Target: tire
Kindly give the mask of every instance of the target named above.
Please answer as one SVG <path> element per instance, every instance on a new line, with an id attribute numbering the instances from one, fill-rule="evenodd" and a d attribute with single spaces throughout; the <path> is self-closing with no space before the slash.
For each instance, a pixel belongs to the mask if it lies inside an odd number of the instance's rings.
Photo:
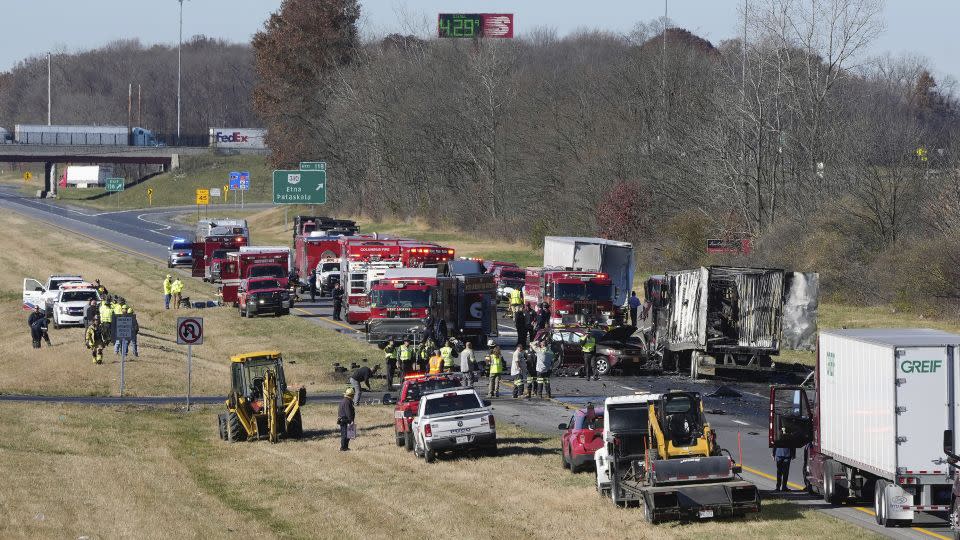
<path id="1" fill-rule="evenodd" d="M 491 446 L 486 449 L 486 455 L 490 457 L 495 457 L 499 455 L 499 452 L 498 447 L 496 441 L 494 441 L 494 442 Z"/>
<path id="2" fill-rule="evenodd" d="M 824 501 L 832 505 L 839 505 L 848 497 L 848 492 L 846 488 L 838 487 L 834 479 L 836 472 L 837 464 L 831 460 L 824 461 L 823 472 L 823 481 L 824 485 L 823 492 Z"/>
<path id="3" fill-rule="evenodd" d="M 245 318 L 247 315 L 244 308 L 238 306 L 238 311 L 239 315 L 241 318 Z"/>
<path id="4" fill-rule="evenodd" d="M 564 448 L 565 447 L 561 446 L 561 464 L 563 469 L 566 469 L 570 467 L 570 465 L 566 457 L 566 453 L 564 452 Z"/>
<path id="5" fill-rule="evenodd" d="M 227 440 L 226 421 L 226 413 L 222 413 L 217 415 L 218 429 L 218 433 L 221 440 Z"/>
<path id="6" fill-rule="evenodd" d="M 423 451 L 423 456 L 426 463 L 433 463 L 436 458 L 436 454 L 432 449 L 425 448 Z"/>
<path id="7" fill-rule="evenodd" d="M 605 357 L 597 356 L 594 360 L 595 366 L 595 370 L 594 372 L 596 376 L 607 376 L 610 372 L 610 365 L 609 360 Z"/>
<path id="8" fill-rule="evenodd" d="M 282 310 L 278 310 L 274 312 L 274 316 L 277 317 L 279 317 L 283 315 L 283 311 Z"/>
<path id="9" fill-rule="evenodd" d="M 237 442 L 246 440 L 247 436 L 242 426 L 236 413 L 227 413 L 226 430 L 226 440 L 229 442 Z"/>
<path id="10" fill-rule="evenodd" d="M 957 517 L 960 517 L 960 499 L 954 499 L 952 505 L 952 513 L 948 517 L 948 523 L 953 522 L 957 522 Z M 960 540 L 960 530 L 954 529 L 952 532 L 952 538 L 955 540 Z"/>
<path id="11" fill-rule="evenodd" d="M 298 411 L 294 417 L 287 425 L 287 436 L 294 439 L 299 439 L 303 437 L 303 428 L 301 411 Z"/>
<path id="12" fill-rule="evenodd" d="M 286 316 L 290 314 L 290 309 L 284 309 L 283 311 L 282 309 L 281 315 L 282 315 Z"/>
<path id="13" fill-rule="evenodd" d="M 407 451 L 412 451 L 414 448 L 414 439 L 412 431 L 406 431 L 404 435 L 404 445 Z"/>
<path id="14" fill-rule="evenodd" d="M 404 436 L 402 433 L 395 431 L 395 440 L 396 446 L 401 447 L 403 447 L 405 443 L 404 442 Z"/>
<path id="15" fill-rule="evenodd" d="M 879 478 L 876 482 L 874 492 L 874 511 L 876 522 L 879 526 L 889 527 L 886 515 L 886 504 L 885 489 L 887 486 L 887 482 Z"/>

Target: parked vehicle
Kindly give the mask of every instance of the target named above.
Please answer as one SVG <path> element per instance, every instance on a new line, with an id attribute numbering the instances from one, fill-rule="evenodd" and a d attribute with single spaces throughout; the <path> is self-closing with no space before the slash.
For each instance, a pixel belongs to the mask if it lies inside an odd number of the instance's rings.
<path id="1" fill-rule="evenodd" d="M 598 238 L 546 236 L 544 240 L 544 268 L 553 268 L 596 272 L 605 274 L 611 279 L 613 305 L 617 307 L 624 306 L 631 292 L 635 268 L 634 248 L 631 243 Z"/>
<path id="2" fill-rule="evenodd" d="M 510 295 L 514 290 L 518 290 L 522 291 L 525 283 L 526 275 L 526 271 L 513 263 L 509 263 L 497 261 L 491 261 L 483 265 L 487 268 L 487 272 L 493 276 L 497 289 L 498 300 L 509 300 Z"/>
<path id="3" fill-rule="evenodd" d="M 401 267 L 401 248 L 397 240 L 356 237 L 344 237 L 340 239 L 341 247 L 340 282 L 344 285 L 346 314 L 346 321 L 352 324 L 364 323 L 370 317 L 370 304 L 369 293 L 374 282 L 383 278 L 387 270 Z"/>
<path id="4" fill-rule="evenodd" d="M 538 332 L 534 339 L 544 339 L 549 342 L 554 353 L 556 367 L 578 367 L 583 365 L 582 341 L 588 332 L 596 338 L 595 363 L 595 372 L 599 375 L 607 375 L 613 372 L 629 373 L 644 372 L 658 372 L 660 368 L 659 363 L 648 354 L 647 347 L 641 337 L 635 335 L 636 327 L 627 325 L 614 328 L 608 331 L 595 328 L 571 327 L 549 328 Z"/>
<path id="5" fill-rule="evenodd" d="M 423 457 L 427 463 L 432 463 L 439 452 L 454 451 L 458 452 L 479 450 L 491 455 L 497 455 L 495 419 L 490 408 L 490 402 L 482 400 L 473 387 L 459 389 L 442 389 L 423 394 L 421 398 L 417 414 L 412 423 L 415 441 L 414 452 L 417 457 Z"/>
<path id="6" fill-rule="evenodd" d="M 953 488 L 955 475 L 943 453 L 955 444 L 957 403 L 954 362 L 960 351 L 960 335 L 933 329 L 859 329 L 820 331 L 814 389 L 797 386 L 772 386 L 770 390 L 769 447 L 803 448 L 809 444 L 806 479 L 828 504 L 838 505 L 849 499 L 872 500 L 877 523 L 886 527 L 911 524 L 920 512 L 950 512 L 957 516 L 958 494 Z"/>
<path id="7" fill-rule="evenodd" d="M 671 519 L 690 520 L 737 516 L 760 511 L 759 493 L 755 485 L 740 478 L 741 468 L 728 453 L 717 445 L 715 435 L 703 414 L 702 402 L 699 393 L 671 391 L 663 394 L 642 394 L 605 399 L 603 447 L 595 453 L 598 489 L 602 495 L 608 494 L 617 506 L 643 506 L 645 519 L 652 524 Z"/>
<path id="8" fill-rule="evenodd" d="M 246 279 L 238 290 L 237 301 L 240 317 L 252 317 L 265 313 L 272 313 L 277 316 L 289 314 L 292 303 L 289 290 L 275 278 L 262 277 Z"/>
<path id="9" fill-rule="evenodd" d="M 293 255 L 294 265 L 300 277 L 300 283 L 301 291 L 310 287 L 309 283 L 314 271 L 321 263 L 334 264 L 339 268 L 341 249 L 340 236 L 328 236 L 325 231 L 316 231 L 295 237 Z M 317 289 L 320 290 L 319 282 Z"/>
<path id="10" fill-rule="evenodd" d="M 394 412 L 395 436 L 397 446 L 405 446 L 406 450 L 412 451 L 414 447 L 414 436 L 412 428 L 413 419 L 417 415 L 421 397 L 428 392 L 445 389 L 456 389 L 462 387 L 459 375 L 450 374 L 430 375 L 422 373 L 413 373 L 405 376 L 398 397 Z"/>
<path id="11" fill-rule="evenodd" d="M 168 260 L 167 264 L 169 269 L 176 266 L 192 266 L 193 261 L 192 256 L 192 242 L 182 238 L 174 238 L 168 248 Z"/>
<path id="12" fill-rule="evenodd" d="M 648 339 L 654 354 L 661 356 L 664 369 L 689 372 L 694 378 L 704 375 L 716 375 L 718 369 L 733 374 L 747 370 L 771 370 L 773 357 L 783 349 L 809 350 L 813 348 L 816 330 L 819 276 L 815 273 L 786 272 L 778 269 L 723 267 L 714 267 L 668 272 L 664 277 L 655 276 L 648 280 L 646 290 L 656 292 L 652 301 L 653 323 Z"/>
<path id="13" fill-rule="evenodd" d="M 562 430 L 561 441 L 561 458 L 563 467 L 568 469 L 575 474 L 589 467 L 595 466 L 594 454 L 603 446 L 603 425 L 604 411 L 603 407 L 593 408 L 592 413 L 586 408 L 577 409 L 567 422 L 559 425 L 558 429 Z"/>
<path id="14" fill-rule="evenodd" d="M 527 268 L 526 273 L 526 282 L 523 290 L 525 303 L 533 307 L 545 303 L 549 305 L 551 326 L 577 326 L 612 325 L 617 315 L 614 307 L 612 282 L 607 274 L 598 272 L 557 270 L 541 268 Z"/>
<path id="15" fill-rule="evenodd" d="M 31 310 L 39 306 L 41 310 L 46 312 L 48 317 L 53 317 L 53 303 L 58 297 L 61 286 L 67 283 L 83 282 L 83 278 L 78 275 L 58 275 L 50 275 L 45 285 L 33 278 L 25 278 L 23 282 L 23 289 L 22 294 L 23 308 Z"/>
<path id="16" fill-rule="evenodd" d="M 90 300 L 100 301 L 100 296 L 93 284 L 82 282 L 68 282 L 61 285 L 52 308 L 54 328 L 58 329 L 65 326 L 84 324 L 84 314 Z"/>
<path id="17" fill-rule="evenodd" d="M 321 260 L 316 267 L 316 288 L 321 296 L 329 295 L 335 287 L 340 281 L 341 273 L 340 260 Z"/>
<path id="18" fill-rule="evenodd" d="M 220 254 L 237 250 L 249 244 L 249 231 L 245 220 L 225 220 L 202 220 L 197 223 L 195 238 L 191 249 L 192 269 L 192 276 L 201 278 L 205 281 L 212 281 L 214 261 L 214 252 L 221 250 Z M 219 259 L 220 273 L 223 273 L 222 265 L 224 259 Z"/>
<path id="19" fill-rule="evenodd" d="M 435 268 L 444 263 L 454 259 L 455 249 L 444 247 L 434 243 L 424 242 L 413 240 L 401 240 L 399 243 L 401 250 L 401 262 L 403 267 L 408 268 Z"/>
<path id="20" fill-rule="evenodd" d="M 246 288 L 245 281 L 254 278 L 271 278 L 277 281 L 284 290 L 289 289 L 289 248 L 282 247 L 278 249 L 243 248 L 239 251 L 227 253 L 227 261 L 223 265 L 221 271 L 223 282 L 219 292 L 222 303 L 238 305 L 239 289 Z"/>
<path id="21" fill-rule="evenodd" d="M 316 216 L 298 215 L 293 218 L 293 238 L 295 242 L 298 236 L 309 236 L 315 232 L 323 232 L 325 236 L 351 236 L 359 233 L 359 228 L 355 221 L 346 219 L 339 219 L 322 216 Z"/>

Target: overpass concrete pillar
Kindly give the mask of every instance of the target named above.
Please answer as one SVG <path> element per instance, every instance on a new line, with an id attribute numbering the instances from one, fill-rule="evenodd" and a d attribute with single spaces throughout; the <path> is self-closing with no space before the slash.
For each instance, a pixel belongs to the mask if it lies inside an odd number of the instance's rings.
<path id="1" fill-rule="evenodd" d="M 44 196 L 53 198 L 56 197 L 57 191 L 56 164 L 52 162 L 46 162 L 44 166 Z"/>

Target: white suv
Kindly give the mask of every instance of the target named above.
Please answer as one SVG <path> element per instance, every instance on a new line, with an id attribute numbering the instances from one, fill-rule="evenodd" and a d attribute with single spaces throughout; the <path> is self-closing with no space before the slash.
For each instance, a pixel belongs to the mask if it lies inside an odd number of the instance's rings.
<path id="1" fill-rule="evenodd" d="M 69 283 L 61 286 L 58 296 L 53 305 L 53 324 L 55 328 L 71 325 L 84 325 L 84 314 L 90 300 L 100 301 L 99 295 L 94 286 L 88 283 Z"/>
<path id="2" fill-rule="evenodd" d="M 475 390 L 471 388 L 462 389 L 440 389 L 421 396 L 418 412 L 411 425 L 414 435 L 414 453 L 429 463 L 434 461 L 437 453 L 441 451 L 481 450 L 492 456 L 497 454 L 497 446 L 495 420 L 490 408 L 490 403 L 481 399 Z"/>

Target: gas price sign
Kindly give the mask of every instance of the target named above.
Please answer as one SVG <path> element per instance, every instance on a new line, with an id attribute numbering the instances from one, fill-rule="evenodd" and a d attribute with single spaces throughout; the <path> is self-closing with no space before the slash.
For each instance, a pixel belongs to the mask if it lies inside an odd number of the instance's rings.
<path id="1" fill-rule="evenodd" d="M 458 14 L 440 13 L 438 17 L 438 36 L 442 38 L 513 38 L 513 14 Z"/>

